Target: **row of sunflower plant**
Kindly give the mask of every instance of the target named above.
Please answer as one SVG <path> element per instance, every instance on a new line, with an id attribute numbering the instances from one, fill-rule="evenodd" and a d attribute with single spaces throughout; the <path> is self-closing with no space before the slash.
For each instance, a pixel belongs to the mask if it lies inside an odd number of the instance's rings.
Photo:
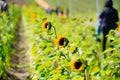
<path id="1" fill-rule="evenodd" d="M 27 37 L 28 54 L 30 57 L 31 70 L 30 68 L 31 76 L 32 80 L 119 80 L 120 70 L 119 71 L 120 66 L 120 62 L 119 61 L 120 57 L 119 53 L 120 51 L 119 49 L 120 45 L 119 40 L 120 42 L 118 31 L 116 30 L 112 30 L 107 37 L 108 37 L 108 42 L 112 39 L 113 40 L 115 40 L 110 44 L 115 45 L 113 49 L 111 48 L 109 44 L 108 45 L 107 50 L 103 52 L 101 50 L 101 43 L 96 41 L 95 38 L 97 37 L 95 31 L 95 26 L 94 21 L 95 23 L 96 18 L 86 17 L 88 16 L 80 17 L 76 17 L 74 18 L 70 17 L 66 19 L 61 18 L 57 17 L 54 13 L 50 15 L 48 15 L 38 7 L 36 6 L 28 6 L 30 7 L 23 6 L 22 11 L 23 20 L 25 28 L 25 34 Z M 111 55 L 111 50 L 115 50 L 114 51 Z"/>
<path id="2" fill-rule="evenodd" d="M 14 41 L 15 30 L 16 30 L 19 17 L 20 17 L 19 9 L 17 5 L 15 5 L 9 4 L 9 11 L 8 13 L 4 12 L 0 14 L 0 77 L 3 76 L 7 75 L 5 74 L 8 69 L 9 69 L 11 64 L 10 63 L 11 54 L 13 46 L 12 45 Z M 6 15 L 7 14 L 9 15 Z"/>

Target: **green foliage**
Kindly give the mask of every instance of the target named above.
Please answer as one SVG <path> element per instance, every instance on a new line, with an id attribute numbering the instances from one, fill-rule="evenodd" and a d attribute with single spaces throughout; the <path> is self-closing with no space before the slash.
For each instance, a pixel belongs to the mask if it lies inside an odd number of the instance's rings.
<path id="1" fill-rule="evenodd" d="M 6 16 L 6 13 L 4 12 L 0 14 L 0 77 L 4 75 L 5 75 L 5 71 L 9 69 L 10 65 L 10 60 L 12 49 L 12 44 L 14 40 L 14 35 L 16 34 L 14 34 L 17 27 L 16 25 L 17 25 L 18 20 L 20 16 L 19 12 L 20 12 L 18 7 L 14 5 L 10 5 L 9 10 L 9 16 Z"/>
<path id="2" fill-rule="evenodd" d="M 107 50 L 103 52 L 102 53 L 100 43 L 95 40 L 96 36 L 95 31 L 95 27 L 94 23 L 96 20 L 93 16 L 93 18 L 85 16 L 83 17 L 79 17 L 63 19 L 60 18 L 54 14 L 50 15 L 45 14 L 43 11 L 38 8 L 34 6 L 30 6 L 32 7 L 23 7 L 22 10 L 23 21 L 25 26 L 25 34 L 28 38 L 27 42 L 28 46 L 28 52 L 31 59 L 31 76 L 33 80 L 43 80 L 41 79 L 50 80 L 84 80 L 84 78 L 87 80 L 119 80 L 120 71 L 119 69 L 120 65 L 119 61 L 120 57 L 119 52 L 120 52 L 119 47 L 120 47 L 119 42 L 119 34 L 116 34 L 117 31 L 112 30 L 108 35 L 108 41 Z M 57 47 L 54 43 L 57 35 L 58 38 L 58 35 L 63 35 L 67 38 L 69 42 L 67 46 L 63 47 Z M 74 70 L 71 69 L 71 61 L 76 60 L 76 59 L 80 59 L 84 67 L 80 71 Z M 47 31 L 42 28 L 43 19 L 45 19 L 45 18 L 52 23 L 52 27 L 50 31 Z M 33 21 L 32 15 L 33 11 L 36 16 Z M 80 65 L 72 65 L 72 67 L 77 66 L 77 67 Z M 109 47 L 113 44 L 114 48 Z M 110 40 L 115 40 L 113 41 L 110 44 Z"/>

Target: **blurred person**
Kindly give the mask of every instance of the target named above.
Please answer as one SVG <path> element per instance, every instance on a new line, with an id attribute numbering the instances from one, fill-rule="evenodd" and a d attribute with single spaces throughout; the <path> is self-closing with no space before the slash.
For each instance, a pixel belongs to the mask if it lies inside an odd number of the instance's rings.
<path id="1" fill-rule="evenodd" d="M 61 8 L 58 13 L 58 16 L 63 19 L 67 18 L 69 14 L 69 13 L 68 9 L 63 9 Z"/>
<path id="2" fill-rule="evenodd" d="M 68 9 L 64 9 L 59 7 L 53 6 L 51 6 L 48 4 L 49 3 L 44 0 L 35 0 L 38 4 L 40 6 L 47 12 L 45 13 L 52 14 L 54 11 L 59 17 L 66 18 L 68 15 Z"/>
<path id="3" fill-rule="evenodd" d="M 0 13 L 7 12 L 7 16 L 8 14 L 8 5 L 6 1 L 7 0 L 0 0 Z"/>
<path id="4" fill-rule="evenodd" d="M 118 25 L 117 24 L 118 20 L 119 22 L 118 11 L 114 8 L 113 7 L 113 1 L 111 0 L 106 0 L 103 11 L 101 13 L 99 16 L 99 20 L 97 32 L 98 36 L 99 36 L 100 36 L 101 30 L 103 34 L 103 39 L 102 48 L 103 52 L 106 48 L 107 37 L 106 36 L 109 32 L 109 31 L 113 29 L 114 31 L 116 29 Z M 98 39 L 96 40 L 100 41 L 100 38 L 98 37 Z M 111 47 L 113 47 L 112 45 Z"/>

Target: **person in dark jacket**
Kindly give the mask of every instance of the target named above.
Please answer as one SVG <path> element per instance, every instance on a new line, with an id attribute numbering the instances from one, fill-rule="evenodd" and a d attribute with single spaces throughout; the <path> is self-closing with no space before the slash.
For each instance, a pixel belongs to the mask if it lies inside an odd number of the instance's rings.
<path id="1" fill-rule="evenodd" d="M 8 10 L 8 5 L 6 1 L 7 0 L 0 0 L 0 13 L 5 12 L 7 12 L 7 15 L 9 15 Z"/>
<path id="2" fill-rule="evenodd" d="M 103 52 L 106 48 L 106 45 L 107 39 L 106 35 L 108 34 L 110 30 L 113 30 L 111 29 L 115 30 L 117 26 L 116 22 L 118 22 L 119 21 L 118 12 L 114 7 L 113 9 L 113 1 L 111 0 L 106 0 L 105 5 L 105 6 L 99 17 L 100 21 L 101 19 L 100 25 L 101 23 L 101 30 L 103 33 L 103 45 L 102 43 L 103 48 L 102 46 Z M 99 33 L 99 32 L 98 31 L 98 33 Z"/>

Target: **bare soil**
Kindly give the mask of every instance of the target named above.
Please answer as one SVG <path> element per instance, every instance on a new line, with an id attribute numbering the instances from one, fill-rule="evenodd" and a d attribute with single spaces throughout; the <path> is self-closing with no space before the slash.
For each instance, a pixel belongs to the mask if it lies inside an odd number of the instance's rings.
<path id="1" fill-rule="evenodd" d="M 29 60 L 27 52 L 26 41 L 26 39 L 24 35 L 24 25 L 23 27 L 22 22 L 20 19 L 20 22 L 18 24 L 18 29 L 16 30 L 15 37 L 15 43 L 13 45 L 13 50 L 11 58 L 11 68 L 8 72 L 7 70 L 7 75 L 5 78 L 4 76 L 2 80 L 31 80 L 30 77 L 29 70 L 30 72 L 29 67 L 30 67 L 29 64 Z"/>
<path id="2" fill-rule="evenodd" d="M 11 58 L 11 67 L 9 71 L 6 71 L 6 74 L 8 75 L 4 76 L 3 76 L 2 80 L 31 80 L 30 77 L 29 70 L 30 72 L 29 67 L 29 59 L 27 53 L 26 41 L 25 43 L 26 39 L 24 35 L 24 26 L 22 24 L 21 18 L 20 20 L 17 26 L 18 26 L 18 29 L 16 30 L 15 37 L 15 41 L 13 45 L 13 50 Z M 20 6 L 22 6 L 24 4 L 28 5 L 29 4 L 29 0 L 5 0 L 9 3 L 13 2 L 19 5 Z"/>

